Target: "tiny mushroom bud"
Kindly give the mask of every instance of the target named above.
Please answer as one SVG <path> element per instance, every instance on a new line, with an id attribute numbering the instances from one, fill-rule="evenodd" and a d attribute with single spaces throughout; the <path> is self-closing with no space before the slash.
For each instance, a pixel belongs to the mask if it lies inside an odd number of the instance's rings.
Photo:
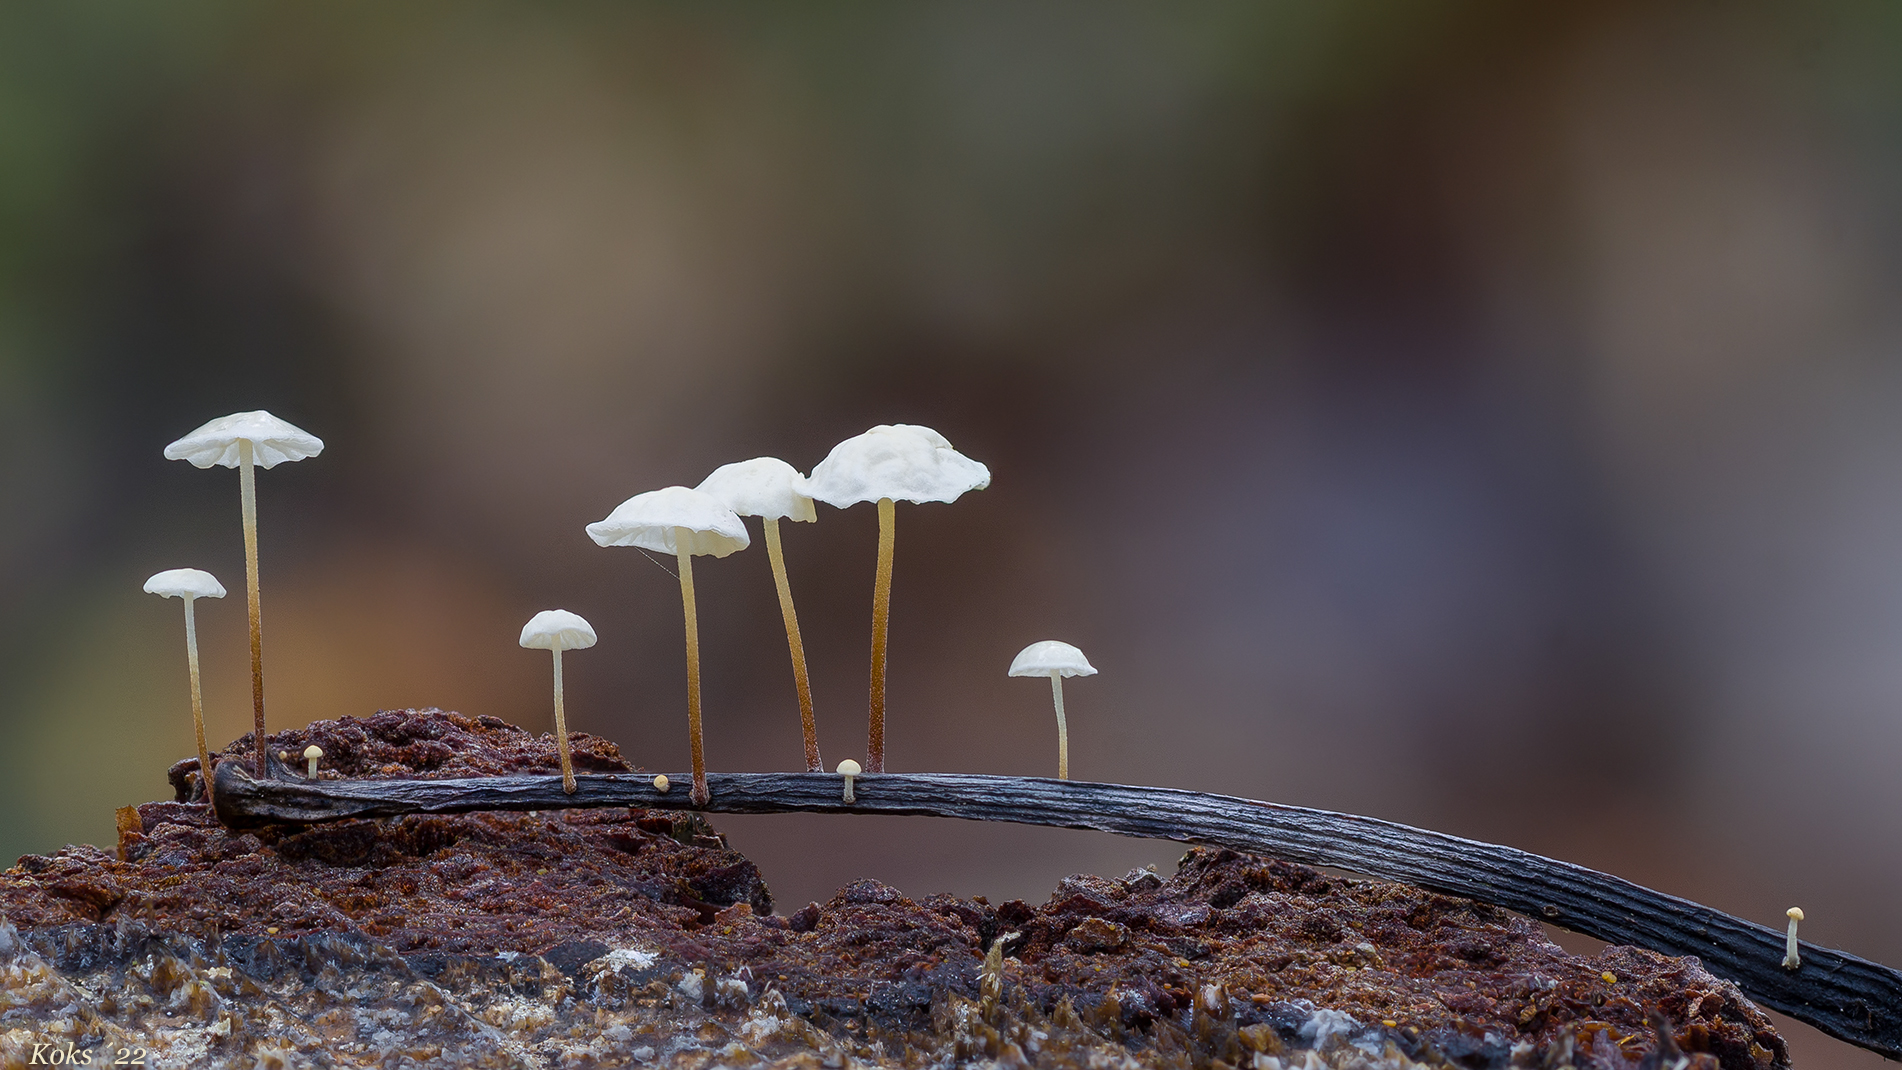
<path id="1" fill-rule="evenodd" d="M 573 794 L 576 790 L 565 723 L 561 654 L 564 649 L 584 649 L 595 645 L 597 636 L 590 624 L 577 614 L 560 609 L 540 611 L 523 627 L 518 644 L 525 648 L 549 649 L 553 656 L 554 706 L 558 749 L 565 793 Z"/>
<path id="2" fill-rule="evenodd" d="M 847 804 L 855 803 L 854 784 L 854 777 L 858 776 L 862 771 L 860 764 L 856 760 L 846 759 L 839 763 L 836 771 L 844 777 L 844 784 L 842 801 Z"/>
<path id="3" fill-rule="evenodd" d="M 257 517 L 254 467 L 269 469 L 281 463 L 318 456 L 325 444 L 315 436 L 263 410 L 237 413 L 214 419 L 168 445 L 163 452 L 166 459 L 185 460 L 202 469 L 217 465 L 239 469 L 243 532 L 246 561 L 256 748 L 256 775 L 261 779 L 267 775 L 265 718 L 263 694 L 260 597 L 257 539 Z"/>
<path id="4" fill-rule="evenodd" d="M 324 755 L 322 748 L 313 743 L 307 747 L 303 753 L 307 763 L 309 778 L 316 779 L 319 761 Z"/>
<path id="5" fill-rule="evenodd" d="M 194 599 L 201 597 L 225 597 L 226 589 L 210 574 L 198 569 L 173 569 L 154 574 L 145 582 L 144 591 L 162 596 L 180 598 L 184 606 L 189 674 L 193 715 L 200 765 L 200 778 L 208 803 L 212 794 L 211 766 L 206 742 L 195 628 Z"/>
<path id="6" fill-rule="evenodd" d="M 1789 922 L 1787 931 L 1786 954 L 1781 964 L 1784 969 L 1791 970 L 1799 969 L 1801 962 L 1798 947 L 1798 924 L 1806 917 L 1800 907 L 1791 907 L 1786 912 Z"/>
<path id="7" fill-rule="evenodd" d="M 1052 684 L 1054 705 L 1059 735 L 1059 779 L 1068 779 L 1067 752 L 1067 733 L 1061 683 L 1062 677 L 1095 675 L 1097 671 L 1077 647 L 1059 641 L 1047 640 L 1028 645 L 1015 657 L 1009 670 L 1009 675 L 1015 677 L 1049 676 Z"/>
<path id="8" fill-rule="evenodd" d="M 670 779 L 664 774 L 654 776 L 652 783 L 656 791 L 661 794 L 665 794 L 670 790 L 671 784 Z"/>

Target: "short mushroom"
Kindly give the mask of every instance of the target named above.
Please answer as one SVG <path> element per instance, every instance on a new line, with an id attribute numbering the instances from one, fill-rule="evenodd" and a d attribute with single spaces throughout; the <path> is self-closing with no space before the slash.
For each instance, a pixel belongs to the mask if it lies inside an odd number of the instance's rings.
<path id="1" fill-rule="evenodd" d="M 776 458 L 764 457 L 720 466 L 695 489 L 716 498 L 741 517 L 756 516 L 762 517 L 765 542 L 779 600 L 793 667 L 797 697 L 800 704 L 803 741 L 808 771 L 821 772 L 823 765 L 816 737 L 816 726 L 805 654 L 783 558 L 779 527 L 781 518 L 805 523 L 817 520 L 813 500 L 804 493 L 805 478 L 789 464 Z"/>
<path id="2" fill-rule="evenodd" d="M 261 621 L 254 466 L 269 468 L 286 461 L 295 461 L 318 455 L 324 447 L 322 440 L 262 410 L 232 414 L 210 421 L 164 448 L 166 459 L 185 459 L 200 469 L 218 465 L 239 468 L 247 579 L 256 744 L 256 775 L 261 779 L 267 775 L 266 736 L 262 678 Z"/>
<path id="3" fill-rule="evenodd" d="M 655 790 L 660 794 L 665 794 L 669 792 L 671 785 L 670 779 L 665 774 L 660 774 L 653 777 L 652 784 Z"/>
<path id="4" fill-rule="evenodd" d="M 1068 779 L 1067 752 L 1067 732 L 1061 682 L 1064 677 L 1096 675 L 1097 671 L 1077 647 L 1060 641 L 1046 640 L 1029 645 L 1016 656 L 1008 670 L 1011 677 L 1037 677 L 1047 675 L 1051 681 L 1059 738 L 1059 779 Z"/>
<path id="5" fill-rule="evenodd" d="M 321 747 L 313 743 L 306 748 L 303 755 L 307 763 L 308 778 L 317 779 L 319 761 L 325 755 Z"/>
<path id="6" fill-rule="evenodd" d="M 576 789 L 566 728 L 563 697 L 562 652 L 569 649 L 586 649 L 596 644 L 597 636 L 591 625 L 582 617 L 569 611 L 557 609 L 540 611 L 524 626 L 518 644 L 525 648 L 551 650 L 553 657 L 554 716 L 564 792 L 572 794 Z"/>
<path id="7" fill-rule="evenodd" d="M 695 804 L 704 806 L 711 798 L 706 782 L 702 735 L 698 636 L 691 561 L 693 555 L 723 557 L 747 547 L 751 541 L 740 517 L 714 497 L 685 487 L 675 486 L 636 495 L 615 508 L 606 519 L 587 525 L 588 535 L 600 546 L 632 546 L 676 555 L 684 618 L 688 680 L 688 712 L 693 783 L 691 797 Z"/>
<path id="8" fill-rule="evenodd" d="M 1787 970 L 1797 970 L 1801 964 L 1797 936 L 1799 924 L 1806 916 L 1800 907 L 1791 907 L 1786 912 L 1788 923 L 1786 943 L 1786 955 L 1780 965 Z"/>
<path id="9" fill-rule="evenodd" d="M 886 653 L 895 526 L 894 501 L 951 503 L 967 491 L 989 487 L 991 476 L 987 467 L 957 452 L 943 436 L 926 426 L 898 424 L 877 426 L 835 446 L 807 480 L 806 493 L 839 509 L 861 502 L 876 502 L 880 529 L 873 609 L 867 771 L 884 772 L 884 732 Z"/>
<path id="10" fill-rule="evenodd" d="M 195 632 L 194 600 L 200 597 L 224 597 L 227 591 L 214 576 L 202 570 L 186 568 L 162 571 L 148 578 L 144 585 L 144 592 L 181 599 L 184 607 L 187 653 L 193 717 L 200 762 L 199 771 L 207 802 L 212 798 L 211 766 L 206 742 L 198 654 Z"/>
<path id="11" fill-rule="evenodd" d="M 860 763 L 851 759 L 847 759 L 840 762 L 835 771 L 842 776 L 844 780 L 842 800 L 846 805 L 855 803 L 854 784 L 854 778 L 862 773 Z"/>

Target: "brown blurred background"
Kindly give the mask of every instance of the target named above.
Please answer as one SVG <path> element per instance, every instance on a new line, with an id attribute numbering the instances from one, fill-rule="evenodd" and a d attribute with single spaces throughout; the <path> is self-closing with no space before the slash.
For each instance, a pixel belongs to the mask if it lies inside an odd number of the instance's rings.
<path id="1" fill-rule="evenodd" d="M 162 460 L 163 445 L 217 414 L 263 406 L 326 439 L 322 457 L 260 474 L 268 703 L 273 726 L 427 704 L 549 728 L 548 657 L 514 645 L 533 611 L 564 606 L 593 620 L 601 645 L 567 659 L 571 719 L 653 769 L 685 766 L 683 655 L 674 580 L 634 551 L 597 549 L 581 530 L 627 496 L 765 453 L 809 470 L 834 442 L 882 421 L 928 423 L 995 471 L 994 487 L 953 504 L 900 508 L 891 667 L 891 767 L 1049 774 L 1055 765 L 1048 688 L 1003 672 L 1030 640 L 1074 641 L 1103 672 L 1067 687 L 1075 776 L 1178 785 L 1375 815 L 1561 856 L 1766 922 L 1801 903 L 1808 939 L 1902 963 L 1902 303 L 1902 8 L 1887 3 L 640 5 L 117 5 L 69 0 L 0 9 L 0 855 L 112 838 L 112 807 L 165 795 L 164 767 L 192 750 L 178 605 L 139 592 L 159 568 L 209 568 L 234 594 L 199 611 L 213 736 L 229 741 L 249 725 L 236 475 Z M 906 890 L 1042 899 L 1063 874 L 1172 863 L 1178 848 L 1102 836 L 916 820 L 791 817 L 722 820 L 789 909 L 866 874 Z M 763 549 L 698 566 L 711 764 L 715 769 L 798 768 L 797 710 Z M 862 755 L 874 512 L 828 509 L 785 532 L 829 761 Z M 1802 1066 L 1876 1066 L 1878 1059 L 1797 1030 Z"/>

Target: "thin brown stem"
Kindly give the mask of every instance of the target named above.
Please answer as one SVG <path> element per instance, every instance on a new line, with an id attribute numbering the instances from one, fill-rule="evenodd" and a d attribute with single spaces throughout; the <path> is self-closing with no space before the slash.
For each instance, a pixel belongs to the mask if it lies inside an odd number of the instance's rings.
<path id="1" fill-rule="evenodd" d="M 688 685 L 688 710 L 693 788 L 690 796 L 696 805 L 706 806 L 710 799 L 704 763 L 697 617 L 692 576 L 691 554 L 685 547 L 687 532 L 676 531 L 679 581 L 681 589 L 685 630 Z"/>
<path id="2" fill-rule="evenodd" d="M 572 795 L 576 789 L 571 759 L 571 752 L 565 723 L 561 647 L 552 647 L 553 661 L 554 715 L 558 748 L 564 791 Z"/>
<path id="3" fill-rule="evenodd" d="M 257 537 L 257 519 L 253 445 L 247 438 L 239 440 L 241 499 L 247 579 L 247 592 L 254 707 L 254 732 L 256 747 L 256 775 L 261 778 L 268 775 L 267 741 L 262 670 L 261 631 L 261 607 Z"/>
<path id="4" fill-rule="evenodd" d="M 202 704 L 200 672 L 195 630 L 194 598 L 188 594 L 182 597 L 184 608 L 189 672 L 194 725 L 200 763 L 199 768 L 207 802 L 212 803 L 213 780 L 206 736 Z"/>
<path id="5" fill-rule="evenodd" d="M 766 517 L 764 521 L 765 539 L 777 591 L 792 662 L 798 699 L 800 704 L 803 739 L 808 771 L 817 772 L 824 771 L 816 736 L 816 727 L 806 659 L 793 600 L 783 559 L 778 517 Z"/>
<path id="6" fill-rule="evenodd" d="M 865 773 L 880 773 L 884 771 L 884 732 L 888 622 L 895 534 L 895 510 L 893 499 L 882 498 L 878 501 L 879 539 L 873 610 L 867 761 Z"/>

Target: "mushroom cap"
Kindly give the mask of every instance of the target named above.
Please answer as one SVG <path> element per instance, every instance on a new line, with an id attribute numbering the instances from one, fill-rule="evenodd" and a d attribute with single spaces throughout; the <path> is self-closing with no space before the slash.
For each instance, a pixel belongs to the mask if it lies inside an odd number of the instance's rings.
<path id="1" fill-rule="evenodd" d="M 321 747 L 313 743 L 306 748 L 302 755 L 307 759 L 320 758 L 324 756 L 324 752 Z"/>
<path id="2" fill-rule="evenodd" d="M 600 546 L 633 546 L 670 554 L 686 550 L 689 554 L 722 557 L 747 547 L 751 542 L 741 517 L 712 495 L 679 485 L 636 495 L 615 508 L 605 519 L 587 525 L 587 533 Z"/>
<path id="3" fill-rule="evenodd" d="M 1087 660 L 1081 650 L 1074 646 L 1060 641 L 1046 640 L 1029 645 L 1016 656 L 1009 669 L 1009 676 L 1047 676 L 1054 672 L 1064 677 L 1095 675 L 1097 671 Z"/>
<path id="4" fill-rule="evenodd" d="M 913 502 L 952 502 L 967 491 L 989 487 L 991 476 L 987 467 L 957 452 L 943 436 L 926 426 L 898 424 L 880 425 L 836 445 L 807 480 L 805 490 L 811 497 L 839 508 L 885 498 Z"/>
<path id="5" fill-rule="evenodd" d="M 836 772 L 840 774 L 855 776 L 860 775 L 862 771 L 860 764 L 856 760 L 850 759 L 845 759 L 840 762 L 836 768 Z"/>
<path id="6" fill-rule="evenodd" d="M 738 515 L 811 522 L 816 520 L 816 512 L 812 498 L 805 491 L 805 477 L 789 464 L 777 458 L 762 457 L 724 465 L 716 469 L 695 489 L 717 499 Z"/>
<path id="7" fill-rule="evenodd" d="M 523 628 L 518 644 L 525 648 L 557 650 L 584 649 L 595 645 L 597 637 L 591 625 L 581 616 L 565 610 L 557 609 L 538 612 Z"/>
<path id="8" fill-rule="evenodd" d="M 1805 919 L 1805 915 L 1801 908 L 1797 907 L 1791 907 L 1786 912 L 1786 916 L 1795 921 L 1799 922 Z"/>
<path id="9" fill-rule="evenodd" d="M 198 569 L 184 568 L 161 571 L 148 578 L 143 587 L 145 592 L 168 597 L 176 597 L 189 599 L 201 597 L 224 597 L 227 592 L 223 585 L 210 573 Z"/>
<path id="10" fill-rule="evenodd" d="M 285 461 L 295 461 L 318 455 L 325 446 L 319 438 L 263 410 L 228 415 L 212 420 L 166 447 L 163 455 L 168 459 L 183 459 L 202 469 L 217 465 L 236 467 L 240 464 L 238 442 L 248 440 L 253 444 L 253 460 L 256 465 L 268 469 Z"/>

